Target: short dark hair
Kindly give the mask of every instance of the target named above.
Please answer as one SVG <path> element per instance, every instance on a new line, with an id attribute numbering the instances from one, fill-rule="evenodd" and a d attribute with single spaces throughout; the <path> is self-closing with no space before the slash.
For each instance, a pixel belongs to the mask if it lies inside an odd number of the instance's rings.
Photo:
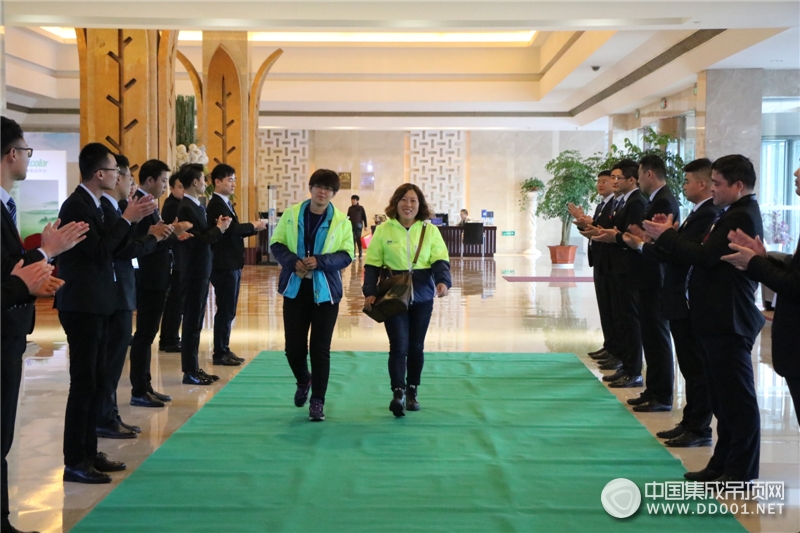
<path id="1" fill-rule="evenodd" d="M 639 166 L 646 170 L 652 171 L 660 181 L 666 181 L 666 165 L 663 159 L 659 156 L 655 154 L 649 154 L 642 157 L 639 162 Z"/>
<path id="2" fill-rule="evenodd" d="M 317 169 L 311 176 L 309 180 L 309 187 L 318 186 L 331 188 L 336 194 L 340 187 L 340 180 L 337 173 L 328 169 Z"/>
<path id="3" fill-rule="evenodd" d="M 90 143 L 83 147 L 79 155 L 79 167 L 82 181 L 90 181 L 97 170 L 103 167 L 109 154 L 111 154 L 110 150 L 103 144 L 95 142 L 96 143 Z"/>
<path id="4" fill-rule="evenodd" d="M 712 164 L 711 160 L 707 158 L 701 158 L 692 161 L 687 164 L 683 167 L 683 172 L 700 173 L 706 173 L 709 177 L 711 172 Z"/>
<path id="5" fill-rule="evenodd" d="M 175 172 L 177 173 L 172 174 L 169 179 L 169 184 L 170 188 L 174 188 L 175 187 L 175 183 L 179 180 L 179 172 Z"/>
<path id="6" fill-rule="evenodd" d="M 170 170 L 169 166 L 165 163 L 157 159 L 150 159 L 143 164 L 139 171 L 139 183 L 144 184 L 149 177 L 155 180 L 164 172 L 169 172 Z"/>
<path id="7" fill-rule="evenodd" d="M 212 183 L 216 185 L 216 181 L 224 179 L 230 176 L 235 174 L 235 170 L 232 166 L 222 163 L 220 163 L 214 167 L 211 173 Z"/>
<path id="8" fill-rule="evenodd" d="M 597 176 L 598 178 L 603 177 L 607 177 L 611 176 L 611 170 L 610 170 L 607 169 L 599 171 L 599 172 Z"/>
<path id="9" fill-rule="evenodd" d="M 17 122 L 2 115 L 0 122 L 0 137 L 2 144 L 2 154 L 4 157 L 10 149 L 12 144 L 18 140 L 23 138 L 23 131 Z"/>
<path id="10" fill-rule="evenodd" d="M 711 169 L 722 175 L 729 185 L 733 186 L 736 182 L 741 181 L 746 189 L 751 190 L 755 188 L 756 180 L 756 173 L 752 163 L 747 157 L 739 154 L 734 154 L 721 157 L 713 162 Z"/>
<path id="11" fill-rule="evenodd" d="M 196 163 L 188 163 L 181 166 L 179 170 L 179 179 L 185 189 L 191 187 L 194 181 L 204 175 L 204 169 L 202 164 Z"/>
<path id="12" fill-rule="evenodd" d="M 351 196 L 351 200 L 354 200 L 359 201 L 360 199 L 360 197 L 359 196 L 354 194 L 354 195 Z"/>
<path id="13" fill-rule="evenodd" d="M 121 154 L 114 154 L 115 159 L 118 167 L 120 168 L 124 168 L 128 169 L 130 168 L 130 164 L 129 159 L 125 156 Z"/>
<path id="14" fill-rule="evenodd" d="M 414 191 L 418 197 L 419 205 L 419 209 L 415 219 L 423 221 L 430 219 L 431 212 L 422 191 L 417 185 L 410 183 L 404 183 L 398 187 L 391 197 L 389 204 L 385 209 L 385 213 L 388 218 L 397 218 L 398 215 L 397 208 L 400 201 L 408 191 Z"/>
<path id="15" fill-rule="evenodd" d="M 612 171 L 618 169 L 622 171 L 623 175 L 626 179 L 636 178 L 638 182 L 638 170 L 639 166 L 638 163 L 630 159 L 623 159 L 616 164 L 612 167 Z"/>

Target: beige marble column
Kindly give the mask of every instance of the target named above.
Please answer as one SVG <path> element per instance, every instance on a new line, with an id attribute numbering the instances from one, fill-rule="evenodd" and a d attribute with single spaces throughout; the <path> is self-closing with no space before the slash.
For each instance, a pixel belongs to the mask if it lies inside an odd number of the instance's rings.
<path id="1" fill-rule="evenodd" d="M 728 154 L 741 154 L 751 159 L 757 172 L 760 170 L 760 160 L 762 129 L 762 104 L 764 71 L 760 69 L 721 69 L 701 72 L 698 77 L 697 112 L 697 157 L 707 157 L 712 160 Z"/>

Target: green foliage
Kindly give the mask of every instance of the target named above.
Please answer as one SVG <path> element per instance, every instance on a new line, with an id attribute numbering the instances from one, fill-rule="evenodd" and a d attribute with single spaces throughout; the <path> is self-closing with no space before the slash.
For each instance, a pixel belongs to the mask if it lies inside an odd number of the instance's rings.
<path id="1" fill-rule="evenodd" d="M 547 163 L 545 168 L 553 177 L 546 186 L 545 192 L 536 212 L 545 219 L 559 218 L 562 222 L 561 245 L 568 245 L 572 218 L 567 208 L 569 202 L 582 207 L 585 211 L 589 211 L 589 202 L 594 198 L 596 191 L 594 167 L 583 159 L 578 151 L 570 150 L 560 153 L 556 158 Z"/>
<path id="2" fill-rule="evenodd" d="M 175 107 L 176 117 L 176 139 L 177 145 L 183 145 L 187 147 L 195 142 L 195 96 L 190 96 L 177 95 Z"/>
<path id="3" fill-rule="evenodd" d="M 629 139 L 625 138 L 623 148 L 619 149 L 616 145 L 612 145 L 610 151 L 606 154 L 598 153 L 587 159 L 587 163 L 593 168 L 595 176 L 601 170 L 606 169 L 610 170 L 615 164 L 624 159 L 630 159 L 637 162 L 645 155 L 657 155 L 664 160 L 667 171 L 667 184 L 679 202 L 683 197 L 683 191 L 682 187 L 684 179 L 683 167 L 686 165 L 680 156 L 671 152 L 667 151 L 667 146 L 673 138 L 669 135 L 656 132 L 652 128 L 648 128 L 644 136 L 644 144 L 650 148 L 642 149 L 632 143 Z"/>
<path id="4" fill-rule="evenodd" d="M 528 193 L 535 192 L 539 197 L 544 193 L 545 184 L 540 179 L 532 177 L 522 181 L 520 192 L 520 211 L 526 211 L 528 204 L 528 199 L 527 197 Z"/>

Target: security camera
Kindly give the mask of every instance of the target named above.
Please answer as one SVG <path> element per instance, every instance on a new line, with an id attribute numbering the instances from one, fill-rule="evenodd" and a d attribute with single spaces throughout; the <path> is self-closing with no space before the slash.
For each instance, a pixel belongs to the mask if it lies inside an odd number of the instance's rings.
<path id="1" fill-rule="evenodd" d="M 596 72 L 599 71 L 600 67 L 601 66 L 592 66 L 591 69 Z"/>

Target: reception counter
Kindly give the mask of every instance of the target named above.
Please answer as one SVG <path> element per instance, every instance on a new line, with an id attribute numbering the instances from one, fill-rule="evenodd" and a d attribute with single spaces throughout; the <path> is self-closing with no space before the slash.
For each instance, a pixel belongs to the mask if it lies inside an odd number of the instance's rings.
<path id="1" fill-rule="evenodd" d="M 451 257 L 461 256 L 463 228 L 458 226 L 440 226 L 439 228 Z M 494 226 L 484 226 L 483 228 L 485 245 L 483 249 L 483 253 L 484 257 L 492 257 L 496 251 L 496 232 L 497 228 Z M 466 257 L 481 257 L 482 245 L 465 245 L 463 255 Z"/>

